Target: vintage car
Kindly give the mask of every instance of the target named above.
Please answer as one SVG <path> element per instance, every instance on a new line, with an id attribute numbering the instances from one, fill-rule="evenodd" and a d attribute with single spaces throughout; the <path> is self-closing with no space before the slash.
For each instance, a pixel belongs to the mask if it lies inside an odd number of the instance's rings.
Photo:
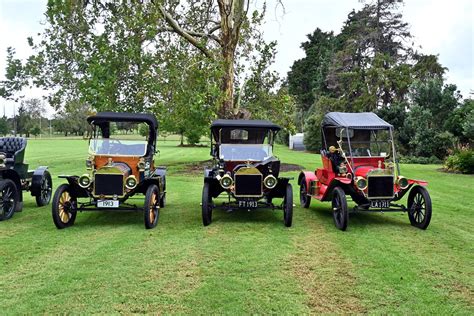
<path id="1" fill-rule="evenodd" d="M 212 222 L 212 213 L 214 208 L 222 208 L 228 211 L 239 209 L 249 210 L 262 208 L 283 209 L 285 226 L 292 226 L 293 200 L 292 186 L 289 182 L 289 178 L 279 177 L 280 167 L 280 161 L 272 154 L 274 137 L 281 127 L 271 122 L 260 120 L 228 120 L 220 119 L 213 122 L 211 126 L 211 154 L 213 158 L 213 167 L 205 169 L 204 185 L 202 195 L 202 219 L 204 227 Z M 221 193 L 225 193 L 224 201 L 220 205 L 214 204 Z M 276 206 L 273 202 L 273 198 L 283 198 L 281 204 Z"/>
<path id="2" fill-rule="evenodd" d="M 393 126 L 383 120 L 373 113 L 348 113 L 332 112 L 325 115 L 322 122 L 322 145 L 321 156 L 323 167 L 318 169 L 314 172 L 306 171 L 300 173 L 298 180 L 300 187 L 300 202 L 303 207 L 308 208 L 312 198 L 322 201 L 331 201 L 334 223 L 339 230 L 346 230 L 348 223 L 348 206 L 345 195 L 350 195 L 355 204 L 353 211 L 407 211 L 411 225 L 425 230 L 430 223 L 432 208 L 430 196 L 425 187 L 428 182 L 420 180 L 409 179 L 401 175 L 396 153 L 393 137 Z M 407 206 L 394 203 L 404 197 L 408 192 Z"/>
<path id="3" fill-rule="evenodd" d="M 30 191 L 31 195 L 35 197 L 37 206 L 42 206 L 46 205 L 50 202 L 52 193 L 52 179 L 47 167 L 43 166 L 31 171 L 28 170 L 28 164 L 24 164 L 24 159 L 27 142 L 26 138 L 16 137 L 2 137 L 0 141 L 0 221 L 6 220 L 12 217 L 15 212 L 20 212 L 23 207 L 23 191 Z"/>
<path id="4" fill-rule="evenodd" d="M 144 211 L 144 224 L 147 229 L 154 228 L 157 224 L 159 216 L 159 210 L 165 206 L 166 196 L 166 169 L 162 167 L 156 167 L 153 158 L 156 151 L 156 143 L 158 123 L 154 115 L 148 114 L 116 113 L 112 112 L 101 112 L 86 119 L 91 126 L 92 132 L 89 142 L 89 156 L 86 162 L 87 172 L 80 176 L 59 176 L 67 180 L 67 184 L 60 185 L 54 194 L 52 206 L 52 215 L 54 223 L 59 230 L 74 225 L 77 212 L 95 210 L 126 211 Z M 118 124 L 137 127 L 145 125 L 148 135 L 146 139 L 137 140 L 123 137 L 111 137 L 111 132 L 117 129 Z M 126 202 L 133 196 L 141 193 L 146 195 L 143 207 Z"/>

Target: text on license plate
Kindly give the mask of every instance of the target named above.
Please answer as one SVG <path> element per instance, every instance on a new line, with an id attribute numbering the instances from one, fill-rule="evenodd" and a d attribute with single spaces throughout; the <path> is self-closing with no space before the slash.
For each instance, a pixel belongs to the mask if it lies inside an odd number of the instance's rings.
<path id="1" fill-rule="evenodd" d="M 258 206 L 258 201 L 238 201 L 238 204 L 239 208 L 257 208 Z"/>
<path id="2" fill-rule="evenodd" d="M 101 200 L 97 201 L 97 207 L 112 208 L 118 208 L 119 206 L 119 201 L 117 200 Z"/>
<path id="3" fill-rule="evenodd" d="M 371 200 L 370 203 L 370 207 L 373 208 L 389 208 L 390 206 L 390 200 Z"/>

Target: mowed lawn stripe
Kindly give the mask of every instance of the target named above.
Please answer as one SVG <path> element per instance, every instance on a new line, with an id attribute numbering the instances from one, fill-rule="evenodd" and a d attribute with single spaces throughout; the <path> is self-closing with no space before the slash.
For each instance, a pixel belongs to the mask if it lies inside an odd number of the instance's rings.
<path id="1" fill-rule="evenodd" d="M 209 159 L 209 147 L 191 148 L 177 147 L 177 142 L 159 142 L 160 153 L 155 158 L 157 165 L 168 165 L 168 206 L 163 209 L 157 229 L 144 230 L 142 213 L 79 213 L 75 227 L 62 231 L 57 231 L 51 220 L 50 207 L 36 208 L 31 197 L 26 198 L 24 213 L 17 213 L 11 220 L 0 223 L 0 281 L 0 298 L 9 313 L 157 313 L 302 313 L 321 312 L 336 313 L 359 312 L 390 313 L 473 313 L 472 239 L 473 235 L 471 189 L 474 185 L 474 177 L 441 173 L 435 170 L 441 166 L 403 165 L 404 175 L 427 179 L 435 207 L 432 224 L 426 232 L 410 227 L 406 214 L 358 214 L 351 217 L 347 233 L 334 228 L 329 203 L 313 202 L 310 209 L 295 208 L 294 226 L 287 230 L 283 225 L 281 211 L 239 212 L 227 213 L 215 210 L 215 222 L 208 227 L 202 227 L 200 210 L 202 175 L 186 175 L 186 164 Z M 86 140 L 29 140 L 27 159 L 32 169 L 41 164 L 50 165 L 55 187 L 64 180 L 57 179 L 58 174 L 84 174 L 87 154 Z M 275 152 L 284 163 L 299 164 L 310 170 L 321 164 L 319 155 L 291 151 L 282 146 L 276 146 Z M 298 188 L 294 179 L 294 201 L 298 206 Z M 298 171 L 287 174 L 297 178 Z"/>

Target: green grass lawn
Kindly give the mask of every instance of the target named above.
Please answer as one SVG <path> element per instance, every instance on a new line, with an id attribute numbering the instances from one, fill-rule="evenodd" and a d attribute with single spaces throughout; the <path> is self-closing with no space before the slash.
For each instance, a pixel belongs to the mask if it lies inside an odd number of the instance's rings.
<path id="1" fill-rule="evenodd" d="M 167 204 L 155 229 L 145 231 L 142 213 L 91 212 L 78 214 L 75 226 L 58 231 L 51 220 L 51 205 L 39 209 L 27 192 L 23 212 L 15 214 L 11 220 L 0 223 L 0 314 L 76 313 L 182 313 L 217 314 L 320 313 L 436 314 L 474 314 L 474 176 L 440 173 L 437 165 L 402 165 L 402 175 L 428 180 L 433 204 L 433 218 L 427 231 L 411 227 L 406 213 L 364 214 L 351 215 L 347 232 L 338 231 L 333 224 L 329 203 L 313 201 L 309 209 L 295 208 L 292 228 L 284 228 L 281 211 L 236 212 L 230 213 L 215 211 L 213 224 L 202 227 L 200 209 L 202 174 L 183 174 L 184 164 L 209 159 L 209 148 L 180 148 L 175 141 L 159 142 L 160 154 L 156 158 L 157 164 L 169 166 Z M 26 156 L 31 168 L 49 164 L 55 187 L 62 182 L 56 177 L 61 174 L 84 174 L 88 142 L 81 140 L 38 140 L 29 140 Z M 321 164 L 319 155 L 291 151 L 278 145 L 274 150 L 283 162 L 298 164 L 312 170 Z M 294 179 L 295 202 L 299 202 L 298 189 Z M 297 177 L 298 171 L 286 175 Z"/>

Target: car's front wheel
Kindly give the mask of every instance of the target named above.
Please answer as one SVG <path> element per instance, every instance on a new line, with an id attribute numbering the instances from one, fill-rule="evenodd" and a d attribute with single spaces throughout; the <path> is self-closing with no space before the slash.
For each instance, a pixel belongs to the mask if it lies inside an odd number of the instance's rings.
<path id="1" fill-rule="evenodd" d="M 55 225 L 58 229 L 63 229 L 69 227 L 73 225 L 75 221 L 77 213 L 77 199 L 71 193 L 69 184 L 61 184 L 57 189 L 55 193 L 53 198 L 52 209 L 52 215 L 53 221 Z"/>
<path id="2" fill-rule="evenodd" d="M 291 184 L 288 183 L 286 187 L 286 191 L 283 203 L 284 217 L 284 224 L 287 228 L 292 226 L 293 208 L 293 192 Z"/>
<path id="3" fill-rule="evenodd" d="M 159 217 L 159 212 L 160 196 L 158 187 L 153 184 L 148 187 L 146 192 L 144 208 L 144 221 L 146 229 L 150 229 L 156 227 Z"/>
<path id="4" fill-rule="evenodd" d="M 17 207 L 19 200 L 19 196 L 17 188 L 15 184 L 12 180 L 8 179 L 0 180 L 0 221 L 10 219 L 13 215 Z"/>
<path id="5" fill-rule="evenodd" d="M 430 196 L 428 192 L 425 187 L 419 186 L 415 186 L 410 192 L 408 199 L 408 215 L 411 225 L 421 229 L 426 229 L 430 223 L 432 212 L 432 205 Z"/>
<path id="6" fill-rule="evenodd" d="M 212 198 L 210 195 L 210 187 L 209 183 L 204 183 L 202 195 L 202 221 L 204 226 L 207 226 L 211 224 L 212 220 L 212 213 L 213 209 L 212 202 Z"/>
<path id="7" fill-rule="evenodd" d="M 336 227 L 344 232 L 346 230 L 348 223 L 348 209 L 346 197 L 344 190 L 340 187 L 336 187 L 333 191 L 332 196 L 332 209 L 334 222 Z"/>

